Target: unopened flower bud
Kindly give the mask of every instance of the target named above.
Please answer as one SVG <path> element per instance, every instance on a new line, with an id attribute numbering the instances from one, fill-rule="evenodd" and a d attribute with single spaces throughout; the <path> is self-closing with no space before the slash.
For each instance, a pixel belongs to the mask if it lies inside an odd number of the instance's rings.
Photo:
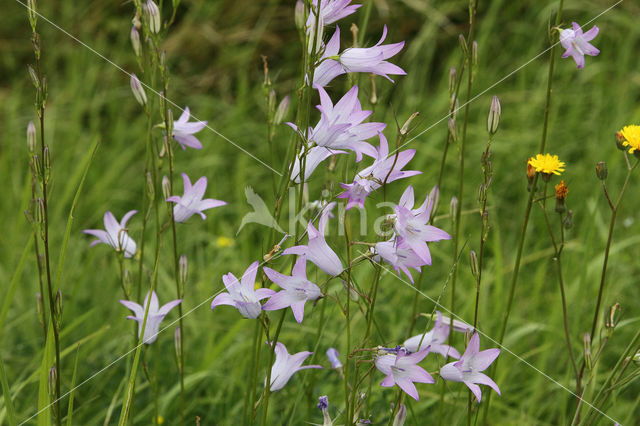
<path id="1" fill-rule="evenodd" d="M 161 20 L 160 11 L 157 5 L 151 0 L 147 0 L 146 5 L 146 10 L 148 14 L 149 23 L 150 31 L 157 34 L 161 28 Z"/>
<path id="2" fill-rule="evenodd" d="M 477 41 L 474 40 L 472 44 L 472 65 L 473 67 L 477 67 L 478 63 L 478 45 Z"/>
<path id="3" fill-rule="evenodd" d="M 452 95 L 454 94 L 456 85 L 456 77 L 457 79 L 456 73 L 456 69 L 455 67 L 451 67 L 449 73 L 449 79 L 448 84 L 449 82 L 449 94 Z"/>
<path id="4" fill-rule="evenodd" d="M 617 325 L 619 321 L 621 312 L 621 306 L 619 303 L 615 303 L 610 309 L 605 321 L 605 327 L 608 335 L 610 336 L 613 331 Z"/>
<path id="5" fill-rule="evenodd" d="M 477 280 L 479 273 L 479 268 L 477 255 L 475 251 L 471 249 L 470 254 L 470 264 L 471 272 L 474 278 Z"/>
<path id="6" fill-rule="evenodd" d="M 45 180 L 48 180 L 50 174 L 51 166 L 51 158 L 50 151 L 48 146 L 45 146 L 43 152 L 43 169 Z"/>
<path id="7" fill-rule="evenodd" d="M 450 203 L 450 212 L 451 221 L 455 223 L 457 217 L 458 205 L 458 200 L 456 196 L 453 196 Z"/>
<path id="8" fill-rule="evenodd" d="M 154 184 L 153 179 L 150 172 L 147 172 L 146 175 L 147 193 L 150 200 L 154 200 L 155 198 L 155 188 Z"/>
<path id="9" fill-rule="evenodd" d="M 29 153 L 32 154 L 35 152 L 36 146 L 36 129 L 34 124 L 33 121 L 29 121 L 27 128 L 27 145 Z"/>
<path id="10" fill-rule="evenodd" d="M 451 136 L 451 140 L 456 143 L 458 138 L 457 131 L 457 130 L 455 122 L 452 118 L 448 118 L 448 129 Z"/>
<path id="11" fill-rule="evenodd" d="M 141 47 L 140 36 L 136 26 L 132 26 L 130 34 L 131 43 L 135 54 L 138 57 L 142 56 L 141 55 Z"/>
<path id="12" fill-rule="evenodd" d="M 28 8 L 28 13 L 30 25 L 32 29 L 32 32 L 36 32 L 37 15 L 36 6 L 36 1 L 34 0 L 28 0 L 27 4 Z"/>
<path id="13" fill-rule="evenodd" d="M 338 351 L 334 348 L 329 348 L 326 353 L 327 356 L 332 368 L 337 369 L 342 367 L 341 361 L 340 360 Z"/>
<path id="14" fill-rule="evenodd" d="M 419 115 L 419 112 L 414 112 L 406 121 L 400 130 L 400 134 L 403 136 L 407 136 L 406 135 L 409 131 L 409 125 L 410 127 L 412 121 Z"/>
<path id="15" fill-rule="evenodd" d="M 320 396 L 319 398 L 319 402 L 317 405 L 318 409 L 322 411 L 324 422 L 323 421 L 323 426 L 331 426 L 333 425 L 333 421 L 332 421 L 328 411 L 328 397 L 326 396 Z"/>
<path id="16" fill-rule="evenodd" d="M 468 47 L 467 42 L 463 34 L 460 34 L 459 37 L 459 42 L 463 52 L 464 56 L 467 56 L 468 54 Z"/>
<path id="17" fill-rule="evenodd" d="M 182 341 L 181 328 L 177 326 L 174 332 L 174 347 L 179 371 L 182 371 L 182 361 L 181 363 L 182 358 L 181 353 L 182 355 Z"/>
<path id="18" fill-rule="evenodd" d="M 568 187 L 565 184 L 563 180 L 561 180 L 560 184 L 555 185 L 555 194 L 556 202 L 555 211 L 558 213 L 563 213 L 566 211 L 565 202 L 566 197 L 569 191 Z"/>
<path id="19" fill-rule="evenodd" d="M 281 124 L 288 112 L 290 104 L 290 96 L 288 95 L 282 99 L 277 108 L 274 117 L 274 123 L 277 125 Z"/>
<path id="20" fill-rule="evenodd" d="M 305 22 L 305 8 L 304 4 L 302 0 L 299 0 L 296 2 L 294 15 L 295 23 L 296 27 L 300 30 L 304 30 Z"/>
<path id="21" fill-rule="evenodd" d="M 501 110 L 501 106 L 498 97 L 494 96 L 492 100 L 488 117 L 487 125 L 487 129 L 490 134 L 493 135 L 497 132 L 500 120 Z"/>
<path id="22" fill-rule="evenodd" d="M 145 106 L 147 102 L 147 99 L 145 91 L 136 75 L 132 73 L 130 80 L 131 89 L 134 96 L 137 101 L 141 106 Z"/>
<path id="23" fill-rule="evenodd" d="M 574 224 L 573 219 L 573 214 L 572 210 L 568 210 L 566 213 L 566 215 L 563 221 L 563 225 L 566 230 L 568 230 L 572 228 Z"/>
<path id="24" fill-rule="evenodd" d="M 605 181 L 608 175 L 608 170 L 606 162 L 598 162 L 596 165 L 596 174 L 599 180 Z"/>
<path id="25" fill-rule="evenodd" d="M 589 333 L 585 333 L 583 337 L 584 351 L 584 357 L 586 365 L 589 370 L 591 370 L 592 366 L 591 349 L 591 338 Z"/>
<path id="26" fill-rule="evenodd" d="M 166 175 L 164 176 L 163 176 L 161 185 L 162 187 L 163 195 L 165 199 L 165 200 L 170 197 L 171 197 L 171 184 L 169 179 Z"/>
<path id="27" fill-rule="evenodd" d="M 188 275 L 188 261 L 186 255 L 182 254 L 179 259 L 179 273 L 180 281 L 183 286 L 186 284 Z"/>
<path id="28" fill-rule="evenodd" d="M 54 311 L 56 323 L 55 325 L 57 329 L 58 332 L 60 332 L 62 323 L 62 296 L 61 291 L 59 288 L 56 294 L 54 306 L 55 312 Z"/>
<path id="29" fill-rule="evenodd" d="M 403 426 L 406 420 L 407 414 L 406 408 L 405 404 L 401 404 L 397 412 L 393 422 L 393 426 Z"/>
<path id="30" fill-rule="evenodd" d="M 32 158 L 33 164 L 35 170 L 35 174 L 39 179 L 43 179 L 43 175 L 42 162 L 38 154 L 34 154 Z"/>
<path id="31" fill-rule="evenodd" d="M 39 88 L 40 84 L 40 82 L 37 76 L 35 71 L 31 65 L 28 65 L 28 71 L 33 84 L 34 84 L 35 88 Z"/>
<path id="32" fill-rule="evenodd" d="M 56 388 L 57 378 L 57 371 L 55 367 L 56 366 L 52 366 L 49 371 L 48 383 L 48 387 L 49 395 L 51 399 L 55 399 L 56 397 L 56 392 L 57 386 Z"/>
<path id="33" fill-rule="evenodd" d="M 35 212 L 35 220 L 37 224 L 43 224 L 44 222 L 45 215 L 44 202 L 42 198 L 38 198 L 36 201 Z"/>
<path id="34" fill-rule="evenodd" d="M 44 310 L 44 306 L 42 297 L 40 293 L 36 293 L 37 312 L 39 321 L 43 326 L 45 325 Z"/>

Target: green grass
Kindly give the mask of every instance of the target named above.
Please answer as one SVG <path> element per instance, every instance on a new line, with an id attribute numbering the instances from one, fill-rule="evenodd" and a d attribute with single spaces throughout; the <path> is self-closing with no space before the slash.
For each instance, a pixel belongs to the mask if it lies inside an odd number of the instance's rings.
<path id="1" fill-rule="evenodd" d="M 103 424 L 111 410 L 114 423 L 122 401 L 122 381 L 129 377 L 126 358 L 85 383 L 86 379 L 129 350 L 131 325 L 121 304 L 117 261 L 107 246 L 91 247 L 83 229 L 101 227 L 103 213 L 110 209 L 117 217 L 142 203 L 146 120 L 131 95 L 127 76 L 40 19 L 44 65 L 49 87 L 45 137 L 52 150 L 51 239 L 53 272 L 63 243 L 69 211 L 94 143 L 101 141 L 75 210 L 60 285 L 64 299 L 62 378 L 63 394 L 71 388 L 76 348 L 80 342 L 77 370 L 73 420 L 75 424 Z M 602 52 L 579 71 L 572 60 L 557 58 L 547 149 L 568 163 L 563 178 L 571 190 L 566 201 L 576 220 L 563 257 L 573 349 L 582 360 L 582 336 L 591 326 L 610 214 L 593 168 L 598 160 L 609 163 L 608 188 L 617 196 L 626 172 L 623 155 L 615 148 L 613 133 L 626 124 L 640 123 L 640 93 L 638 5 L 628 0 L 595 21 L 601 31 L 594 43 Z M 185 1 L 165 44 L 171 74 L 169 97 L 256 156 L 271 164 L 266 135 L 260 54 L 267 55 L 278 98 L 295 92 L 301 52 L 293 22 L 293 2 L 203 1 Z M 39 371 L 43 356 L 43 337 L 36 310 L 37 275 L 31 229 L 24 216 L 30 197 L 25 126 L 35 118 L 34 93 L 25 65 L 33 62 L 26 10 L 17 2 L 5 2 L 0 27 L 0 224 L 0 283 L 2 312 L 0 353 L 14 407 L 0 403 L 0 424 L 11 424 L 12 409 L 19 423 L 37 412 Z M 540 142 L 548 59 L 545 54 L 478 98 L 470 106 L 464 210 L 477 209 L 476 192 L 481 179 L 480 156 L 486 144 L 486 116 L 492 95 L 500 96 L 503 116 L 493 146 L 494 181 L 489 196 L 491 224 L 480 304 L 479 328 L 494 338 L 499 334 L 526 197 L 525 164 Z M 206 222 L 195 218 L 179 228 L 179 252 L 188 255 L 190 271 L 183 308 L 186 313 L 222 289 L 221 276 L 230 271 L 237 275 L 270 248 L 267 229 L 251 224 L 235 236 L 240 220 L 250 209 L 244 198 L 244 186 L 251 186 L 272 206 L 271 172 L 207 129 L 198 135 L 205 149 L 177 153 L 176 170 L 209 178 L 208 196 L 229 202 L 228 206 L 211 211 Z M 387 138 L 395 140 L 394 113 L 401 124 L 414 110 L 421 113 L 415 135 L 447 114 L 449 67 L 459 64 L 458 34 L 467 32 L 467 1 L 376 0 L 365 38 L 368 45 L 376 42 L 385 22 L 389 28 L 388 41 L 408 40 L 397 61 L 409 74 L 392 84 L 379 78 L 375 120 L 388 122 Z M 240 424 L 255 324 L 225 306 L 212 313 L 206 302 L 185 318 L 187 416 L 190 425 L 198 415 L 204 424 Z M 504 343 L 508 349 L 572 391 L 575 387 L 564 341 L 561 307 L 549 240 L 539 209 L 534 207 L 511 320 Z M 556 1 L 479 1 L 478 29 L 479 63 L 473 94 L 481 92 L 547 48 L 547 29 Z M 638 291 L 640 223 L 636 172 L 618 216 L 602 308 L 620 301 L 624 315 L 597 367 L 597 381 L 601 384 L 636 330 L 640 319 Z M 570 424 L 576 398 L 504 350 L 496 376 L 503 397 L 492 396 L 491 424 Z M 41 13 L 128 71 L 138 71 L 129 41 L 132 4 L 96 0 L 89 2 L 40 2 Z M 335 372 L 323 370 L 297 373 L 287 387 L 271 396 L 271 424 L 321 422 L 316 397 L 328 394 L 334 417 L 343 401 L 342 383 Z M 324 299 L 312 311 L 309 305 L 301 327 L 288 314 L 280 337 L 293 353 L 314 348 L 322 303 L 327 320 L 314 362 L 326 364 L 324 353 L 329 346 L 344 348 L 344 321 L 333 301 Z M 380 281 L 374 331 L 380 343 L 393 346 L 406 338 L 414 290 L 386 272 Z M 389 186 L 386 198 L 394 200 L 410 182 L 420 198 L 435 184 L 447 129 L 445 120 L 409 144 L 418 151 L 410 166 L 424 174 Z M 180 391 L 171 329 L 158 338 L 159 407 L 166 424 L 177 424 Z M 474 212 L 462 217 L 464 251 L 459 265 L 457 314 L 470 321 L 473 317 L 474 283 L 468 267 L 468 248 L 477 250 L 480 219 Z M 423 292 L 448 306 L 451 241 L 432 244 L 433 266 L 425 269 Z M 638 382 L 623 388 L 602 410 L 625 425 L 640 417 Z M 435 423 L 441 386 L 422 386 L 420 403 L 409 402 L 408 424 Z M 448 382 L 442 424 L 466 423 L 466 387 Z M 446 208 L 457 187 L 456 148 L 450 151 L 441 192 L 438 226 L 451 231 Z M 585 22 L 609 7 L 613 0 L 565 1 L 565 22 Z M 385 422 L 396 392 L 377 387 L 383 376 L 376 372 L 368 405 L 373 422 Z M 135 424 L 150 424 L 153 416 L 152 393 L 140 370 L 135 403 Z M 160 264 L 158 290 L 162 304 L 175 294 L 171 261 Z M 276 131 L 276 169 L 281 169 L 291 131 L 284 125 Z M 367 288 L 374 272 L 366 264 L 354 272 L 354 280 Z M 311 200 L 318 197 L 322 184 L 322 167 L 310 187 Z M 368 107 L 368 76 L 360 77 L 363 107 Z M 332 99 L 342 95 L 346 78 L 332 83 Z M 356 332 L 366 325 L 363 315 L 355 314 L 351 327 Z M 430 313 L 435 305 L 421 296 L 419 311 Z M 344 244 L 332 221 L 332 246 Z M 218 247 L 219 236 L 233 238 L 234 247 Z M 133 236 L 140 235 L 140 213 L 131 222 Z M 351 22 L 363 14 L 342 21 L 343 44 Z M 163 259 L 171 259 L 170 238 L 162 246 Z M 284 270 L 291 259 L 276 260 L 274 269 Z M 156 352 L 150 347 L 146 356 L 154 366 Z M 341 292 L 341 284 L 332 281 L 330 293 Z M 368 203 L 383 201 L 381 190 Z M 586 400 L 594 397 L 596 389 L 588 390 Z M 370 224 L 377 213 L 369 208 Z M 483 338 L 482 348 L 494 346 Z M 164 324 L 177 318 L 173 311 Z M 127 263 L 134 273 L 138 263 Z"/>

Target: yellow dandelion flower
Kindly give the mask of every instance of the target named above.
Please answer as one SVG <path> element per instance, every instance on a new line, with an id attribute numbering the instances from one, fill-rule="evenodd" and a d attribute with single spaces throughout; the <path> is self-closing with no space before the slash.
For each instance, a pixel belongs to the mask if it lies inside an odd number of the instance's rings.
<path id="1" fill-rule="evenodd" d="M 234 240 L 230 238 L 223 236 L 221 236 L 217 238 L 216 243 L 217 247 L 222 248 L 232 247 L 234 244 Z"/>
<path id="2" fill-rule="evenodd" d="M 628 125 L 623 128 L 620 133 L 621 133 L 624 139 L 622 143 L 623 147 L 629 147 L 628 153 L 634 154 L 634 151 L 640 151 L 640 125 Z"/>
<path id="3" fill-rule="evenodd" d="M 540 172 L 549 175 L 553 174 L 560 175 L 564 170 L 565 163 L 559 160 L 558 155 L 542 154 L 537 154 L 535 158 L 529 159 L 528 164 L 532 166 L 536 172 Z"/>

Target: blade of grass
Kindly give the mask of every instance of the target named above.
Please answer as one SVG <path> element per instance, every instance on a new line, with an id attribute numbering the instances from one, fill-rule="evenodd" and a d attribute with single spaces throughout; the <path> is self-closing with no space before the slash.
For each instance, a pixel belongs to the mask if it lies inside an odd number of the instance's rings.
<path id="1" fill-rule="evenodd" d="M 78 363 L 79 351 L 80 345 L 78 344 L 77 346 L 71 383 L 70 388 L 68 408 L 67 415 L 67 426 L 72 426 L 73 408 L 74 393 L 76 380 L 76 376 Z"/>
<path id="2" fill-rule="evenodd" d="M 0 356 L 0 379 L 2 386 L 9 426 L 17 425 L 17 421 L 14 408 L 12 401 L 4 364 L 2 359 Z"/>

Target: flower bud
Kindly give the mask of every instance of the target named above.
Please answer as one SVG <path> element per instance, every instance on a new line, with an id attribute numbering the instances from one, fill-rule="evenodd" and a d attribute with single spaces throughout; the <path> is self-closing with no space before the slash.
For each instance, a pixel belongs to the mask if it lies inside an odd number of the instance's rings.
<path id="1" fill-rule="evenodd" d="M 467 42 L 463 34 L 460 34 L 459 37 L 459 42 L 464 55 L 465 56 L 469 55 L 468 54 L 468 47 Z"/>
<path id="2" fill-rule="evenodd" d="M 42 198 L 38 198 L 36 201 L 35 214 L 35 220 L 37 224 L 43 224 L 44 222 L 45 215 L 44 202 Z"/>
<path id="3" fill-rule="evenodd" d="M 621 306 L 619 303 L 615 303 L 610 309 L 605 321 L 605 328 L 609 337 L 617 325 L 619 321 L 621 313 Z"/>
<path id="4" fill-rule="evenodd" d="M 277 108 L 274 117 L 274 123 L 277 125 L 281 124 L 287 113 L 289 109 L 290 103 L 290 96 L 288 95 L 282 99 Z"/>
<path id="5" fill-rule="evenodd" d="M 58 332 L 59 333 L 61 329 L 62 321 L 62 297 L 61 290 L 58 289 L 55 299 L 54 308 L 55 312 L 54 313 L 54 317 L 56 321 L 55 325 Z"/>
<path id="6" fill-rule="evenodd" d="M 598 178 L 602 181 L 606 180 L 606 179 L 608 175 L 608 170 L 606 162 L 598 162 L 596 165 L 596 174 Z"/>
<path id="7" fill-rule="evenodd" d="M 43 151 L 43 167 L 44 177 L 47 182 L 48 180 L 50 175 L 51 165 L 51 158 L 50 151 L 48 146 L 45 146 Z"/>
<path id="8" fill-rule="evenodd" d="M 477 255 L 475 251 L 471 249 L 470 254 L 470 264 L 471 272 L 473 276 L 477 281 L 479 273 L 479 268 Z"/>
<path id="9" fill-rule="evenodd" d="M 615 133 L 616 142 L 616 146 L 619 150 L 624 151 L 626 151 L 626 147 L 622 144 L 625 140 L 625 139 L 621 131 L 619 131 Z"/>
<path id="10" fill-rule="evenodd" d="M 33 84 L 34 84 L 35 88 L 39 88 L 40 84 L 40 82 L 37 76 L 35 71 L 31 65 L 28 65 L 28 71 Z"/>
<path id="11" fill-rule="evenodd" d="M 48 386 L 49 395 L 52 400 L 56 400 L 57 391 L 56 393 L 57 386 L 56 388 L 57 378 L 57 371 L 54 365 L 49 369 Z"/>
<path id="12" fill-rule="evenodd" d="M 573 214 L 572 210 L 568 210 L 566 213 L 566 215 L 563 221 L 563 225 L 566 230 L 568 230 L 572 228 L 574 224 L 573 219 Z"/>
<path id="13" fill-rule="evenodd" d="M 591 370 L 592 368 L 591 347 L 591 338 L 589 333 L 585 333 L 583 337 L 584 351 L 584 355 L 585 363 L 588 369 Z"/>
<path id="14" fill-rule="evenodd" d="M 177 326 L 174 332 L 174 346 L 177 362 L 179 372 L 183 371 L 182 370 L 182 358 L 181 353 L 182 355 L 182 339 L 181 328 Z"/>
<path id="15" fill-rule="evenodd" d="M 296 27 L 300 30 L 304 30 L 305 22 L 305 8 L 304 4 L 302 0 L 299 0 L 296 2 L 294 15 L 295 23 Z"/>
<path id="16" fill-rule="evenodd" d="M 566 197 L 569 191 L 568 187 L 565 184 L 563 180 L 561 180 L 560 184 L 555 185 L 555 194 L 556 202 L 555 211 L 558 213 L 563 213 L 566 211 L 565 202 Z"/>
<path id="17" fill-rule="evenodd" d="M 478 63 L 478 45 L 477 41 L 474 40 L 472 44 L 472 65 L 473 67 L 477 67 Z"/>
<path id="18" fill-rule="evenodd" d="M 27 4 L 28 10 L 28 15 L 31 28 L 34 33 L 36 32 L 37 15 L 36 6 L 36 1 L 34 0 L 28 0 Z"/>
<path id="19" fill-rule="evenodd" d="M 450 118 L 448 120 L 448 129 L 451 136 L 451 140 L 456 143 L 458 138 L 456 125 L 454 119 Z"/>
<path id="20" fill-rule="evenodd" d="M 183 287 L 186 284 L 188 275 L 188 261 L 186 255 L 182 254 L 179 259 L 179 273 L 180 281 Z"/>
<path id="21" fill-rule="evenodd" d="M 320 396 L 319 398 L 319 402 L 317 405 L 318 409 L 322 410 L 324 420 L 323 425 L 324 426 L 331 426 L 333 425 L 333 421 L 332 421 L 328 411 L 328 397 L 326 396 Z"/>
<path id="22" fill-rule="evenodd" d="M 494 96 L 492 100 L 488 117 L 487 125 L 487 129 L 490 135 L 494 135 L 497 132 L 499 124 L 501 112 L 501 106 L 498 97 Z"/>
<path id="23" fill-rule="evenodd" d="M 136 57 L 140 57 L 141 55 L 141 47 L 140 36 L 136 26 L 132 26 L 130 34 L 131 43 L 136 56 Z"/>
<path id="24" fill-rule="evenodd" d="M 171 184 L 169 179 L 165 174 L 162 179 L 162 189 L 165 200 L 170 197 L 171 197 Z"/>
<path id="25" fill-rule="evenodd" d="M 130 80 L 131 89 L 134 96 L 137 101 L 141 106 L 145 106 L 147 102 L 147 99 L 145 91 L 136 75 L 132 73 Z"/>
<path id="26" fill-rule="evenodd" d="M 406 135 L 409 131 L 409 125 L 410 127 L 412 121 L 419 115 L 419 112 L 414 112 L 406 121 L 400 130 L 400 134 L 403 136 L 407 136 Z"/>
<path id="27" fill-rule="evenodd" d="M 456 69 L 455 67 L 451 67 L 449 73 L 449 79 L 448 84 L 449 82 L 449 94 L 452 95 L 454 94 L 456 85 L 456 80 L 457 76 L 456 73 Z"/>
<path id="28" fill-rule="evenodd" d="M 35 174 L 41 180 L 43 176 L 42 163 L 38 154 L 34 154 L 32 158 Z"/>
<path id="29" fill-rule="evenodd" d="M 401 404 L 398 410 L 393 422 L 393 426 L 403 426 L 406 420 L 407 414 L 406 408 L 405 404 Z"/>
<path id="30" fill-rule="evenodd" d="M 149 23 L 150 31 L 157 34 L 161 28 L 161 20 L 160 11 L 157 5 L 151 0 L 147 0 L 146 5 L 146 10 L 148 14 Z"/>
<path id="31" fill-rule="evenodd" d="M 44 306 L 42 297 L 40 293 L 36 293 L 37 314 L 40 324 L 44 326 L 45 324 L 44 310 Z"/>
<path id="32" fill-rule="evenodd" d="M 456 196 L 453 196 L 450 203 L 450 216 L 453 223 L 457 222 L 456 221 L 458 208 L 458 200 Z"/>
<path id="33" fill-rule="evenodd" d="M 147 193 L 150 200 L 154 200 L 155 198 L 155 188 L 153 180 L 150 172 L 147 172 L 146 175 Z"/>
<path id="34" fill-rule="evenodd" d="M 341 361 L 340 360 L 338 351 L 334 348 L 329 348 L 326 353 L 327 356 L 332 368 L 337 369 L 342 367 Z"/>
<path id="35" fill-rule="evenodd" d="M 34 124 L 33 121 L 29 121 L 27 128 L 27 145 L 29 153 L 32 154 L 35 152 L 36 146 L 36 129 Z"/>

